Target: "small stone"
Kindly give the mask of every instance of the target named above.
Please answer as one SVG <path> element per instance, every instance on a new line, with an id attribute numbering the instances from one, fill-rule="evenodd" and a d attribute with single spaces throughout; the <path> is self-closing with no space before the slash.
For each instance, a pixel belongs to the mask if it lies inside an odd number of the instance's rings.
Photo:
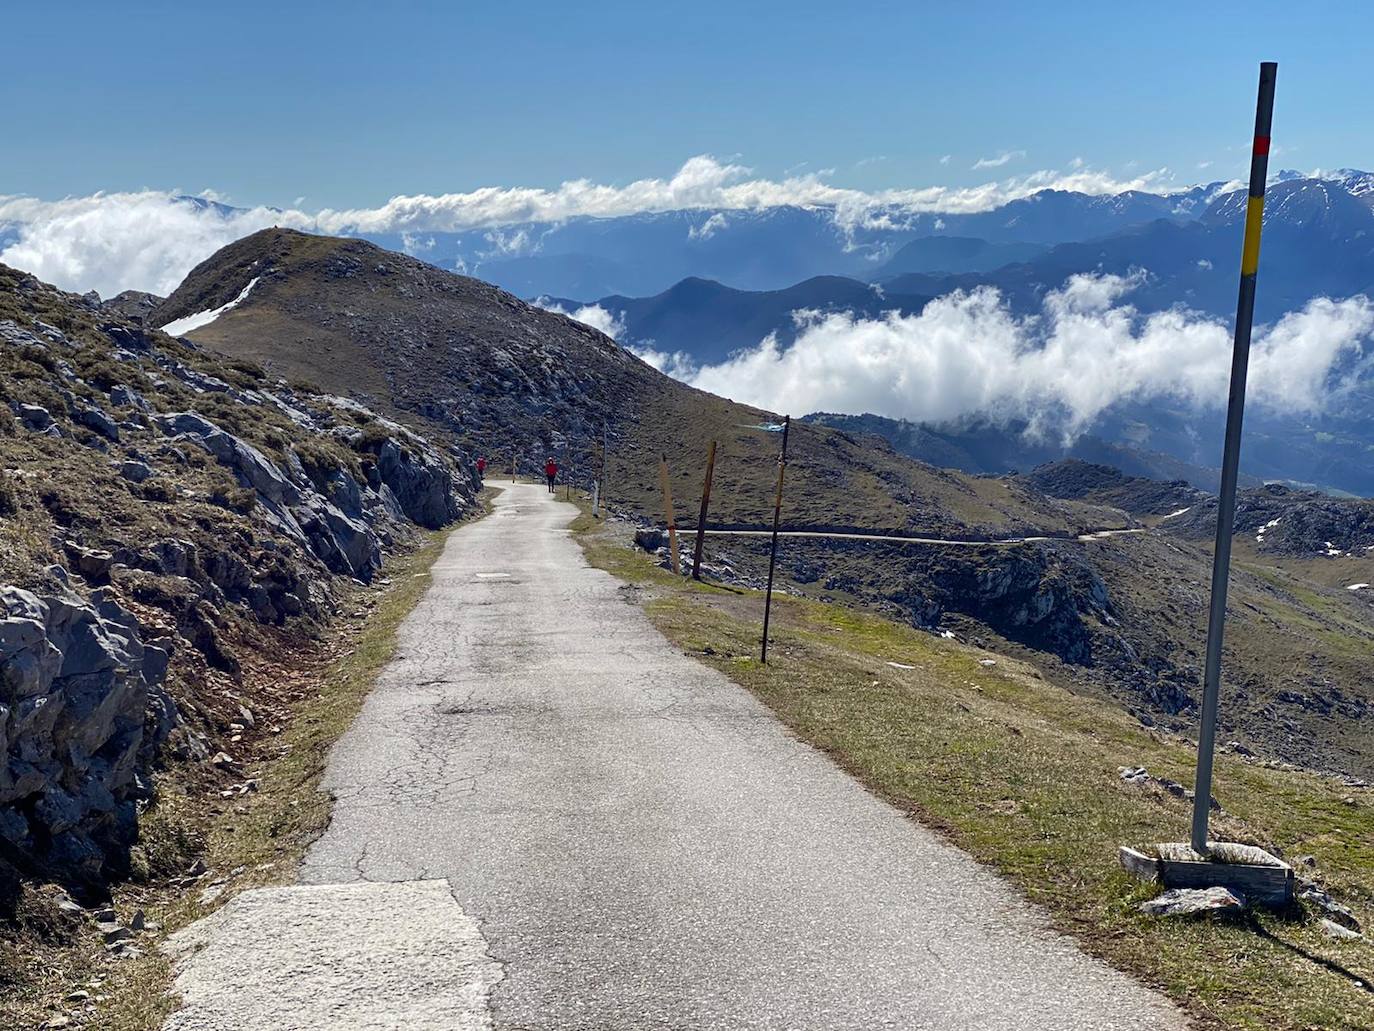
<path id="1" fill-rule="evenodd" d="M 71 1003 L 80 1003 L 88 1001 L 91 997 L 90 992 L 83 989 L 78 989 L 65 996 L 65 1001 Z"/>
<path id="2" fill-rule="evenodd" d="M 143 483 L 154 475 L 154 470 L 146 463 L 138 461 L 131 460 L 121 463 L 118 470 L 120 475 L 125 479 L 135 483 Z"/>
<path id="3" fill-rule="evenodd" d="M 1205 912 L 1226 911 L 1237 912 L 1245 908 L 1244 899 L 1223 887 L 1212 887 L 1201 889 L 1173 889 L 1140 904 L 1140 911 L 1153 916 L 1183 916 Z"/>
<path id="4" fill-rule="evenodd" d="M 996 660 L 990 659 L 984 659 L 979 661 L 980 666 L 987 667 L 991 667 L 996 665 Z"/>
<path id="5" fill-rule="evenodd" d="M 93 915 L 95 920 L 99 923 L 117 923 L 118 919 L 116 911 L 112 907 L 104 906 L 97 910 Z"/>
<path id="6" fill-rule="evenodd" d="M 222 768 L 235 766 L 238 765 L 236 760 L 226 753 L 221 751 L 215 754 L 210 761 L 212 765 Z"/>
<path id="7" fill-rule="evenodd" d="M 1327 937 L 1335 940 L 1346 941 L 1360 940 L 1364 936 L 1359 932 L 1345 927 L 1328 918 L 1323 918 L 1320 923 L 1322 933 Z"/>
<path id="8" fill-rule="evenodd" d="M 51 1029 L 66 1028 L 71 1026 L 72 1022 L 71 1018 L 65 1015 L 59 1014 L 48 1019 L 42 1027 L 46 1029 Z"/>
<path id="9" fill-rule="evenodd" d="M 106 944 L 111 944 L 124 941 L 132 937 L 132 932 L 127 928 L 121 926 L 117 926 L 107 930 L 103 930 L 102 933 Z"/>
<path id="10" fill-rule="evenodd" d="M 66 892 L 60 892 L 54 897 L 54 902 L 59 911 L 66 913 L 85 915 L 85 909 L 77 903 Z"/>
<path id="11" fill-rule="evenodd" d="M 1313 885 L 1307 884 L 1299 892 L 1297 897 L 1325 913 L 1328 918 L 1355 932 L 1361 931 L 1360 923 L 1352 910 L 1334 899 L 1330 894 Z"/>
<path id="12" fill-rule="evenodd" d="M 129 922 L 129 927 L 135 931 L 141 931 L 145 929 L 146 923 L 146 915 L 142 909 L 136 909 Z"/>

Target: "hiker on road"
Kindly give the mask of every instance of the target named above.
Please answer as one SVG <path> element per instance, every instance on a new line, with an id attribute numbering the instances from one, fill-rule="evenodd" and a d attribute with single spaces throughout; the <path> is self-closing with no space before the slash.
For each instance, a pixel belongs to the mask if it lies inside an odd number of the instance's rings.
<path id="1" fill-rule="evenodd" d="M 551 456 L 546 460 L 545 469 L 549 492 L 554 494 L 554 486 L 559 467 Z"/>
<path id="2" fill-rule="evenodd" d="M 476 462 L 476 467 L 479 479 L 484 479 L 485 468 L 487 463 L 485 457 L 479 457 Z"/>

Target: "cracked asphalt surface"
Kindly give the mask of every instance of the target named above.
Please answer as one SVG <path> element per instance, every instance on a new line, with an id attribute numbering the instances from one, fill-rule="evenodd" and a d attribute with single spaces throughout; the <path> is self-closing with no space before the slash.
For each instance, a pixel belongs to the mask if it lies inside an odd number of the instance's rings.
<path id="1" fill-rule="evenodd" d="M 862 788 L 822 755 L 796 740 L 746 691 L 679 652 L 625 599 L 618 580 L 588 566 L 565 528 L 576 512 L 535 485 L 505 488 L 491 516 L 452 534 L 424 600 L 401 627 L 398 654 L 332 756 L 325 786 L 338 797 L 331 827 L 308 854 L 301 876 L 305 883 L 446 879 L 464 913 L 476 919 L 501 975 L 488 1000 L 493 1027 L 504 1029 L 846 1029 L 869 1028 L 1046 1029 L 1181 1029 L 1187 1022 L 1165 999 L 1086 955 L 997 877 Z"/>

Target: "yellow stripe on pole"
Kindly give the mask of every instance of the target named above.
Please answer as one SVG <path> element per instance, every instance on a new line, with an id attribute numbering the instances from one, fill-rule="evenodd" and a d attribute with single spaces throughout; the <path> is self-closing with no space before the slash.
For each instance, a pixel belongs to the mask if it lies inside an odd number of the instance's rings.
<path id="1" fill-rule="evenodd" d="M 1243 248 L 1241 274 L 1245 276 L 1256 275 L 1258 266 L 1264 201 L 1264 196 L 1250 196 L 1248 199 Z"/>

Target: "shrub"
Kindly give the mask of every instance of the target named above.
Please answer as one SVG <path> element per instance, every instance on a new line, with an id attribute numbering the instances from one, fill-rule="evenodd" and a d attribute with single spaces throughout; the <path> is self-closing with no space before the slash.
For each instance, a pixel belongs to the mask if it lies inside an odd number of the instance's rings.
<path id="1" fill-rule="evenodd" d="M 359 436 L 353 443 L 355 450 L 376 453 L 391 435 L 387 428 L 379 422 L 374 420 L 363 427 Z"/>
<path id="2" fill-rule="evenodd" d="M 146 481 L 139 489 L 143 498 L 150 501 L 168 503 L 177 500 L 178 493 L 174 485 L 164 478 L 156 477 Z"/>
<path id="3" fill-rule="evenodd" d="M 236 479 L 225 470 L 218 469 L 211 473 L 208 498 L 212 504 L 243 514 L 251 512 L 257 501 L 257 495 L 253 489 L 240 487 Z"/>
<path id="4" fill-rule="evenodd" d="M 19 503 L 17 491 L 11 476 L 7 473 L 0 471 L 0 517 L 6 517 L 16 514 L 19 509 Z"/>

